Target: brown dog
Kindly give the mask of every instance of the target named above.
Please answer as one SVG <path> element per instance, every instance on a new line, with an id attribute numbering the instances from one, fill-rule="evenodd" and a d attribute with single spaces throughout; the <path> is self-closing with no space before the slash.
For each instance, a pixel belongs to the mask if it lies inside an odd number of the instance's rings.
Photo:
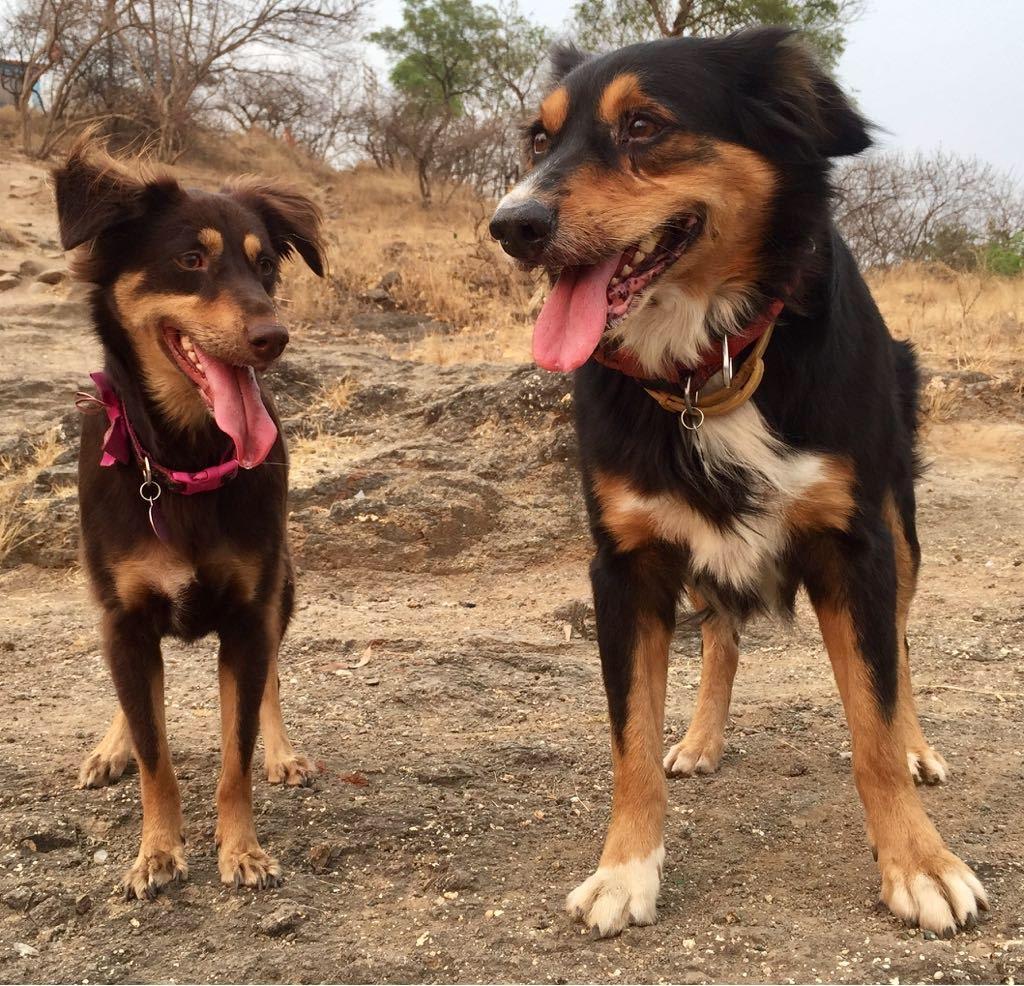
<path id="1" fill-rule="evenodd" d="M 256 377 L 283 352 L 289 335 L 278 319 L 274 299 L 281 261 L 297 252 L 317 275 L 324 273 L 319 210 L 309 199 L 287 187 L 246 178 L 218 194 L 184 189 L 174 178 L 116 161 L 96 146 L 82 141 L 54 173 L 61 238 L 65 249 L 77 248 L 74 275 L 91 285 L 92 321 L 104 350 L 104 374 L 94 374 L 100 397 L 86 399 L 96 413 L 84 418 L 80 455 L 79 490 L 84 564 L 102 611 L 103 647 L 122 708 L 102 741 L 81 766 L 81 785 L 98 787 L 118 779 L 133 751 L 140 768 L 143 820 L 140 854 L 123 881 L 128 897 L 152 897 L 163 885 L 186 876 L 180 797 L 166 736 L 161 641 L 167 634 L 188 641 L 218 633 L 223 768 L 217 792 L 219 868 L 224 883 L 257 887 L 279 883 L 281 867 L 258 843 L 252 813 L 251 762 L 258 729 L 263 732 L 270 781 L 305 784 L 316 770 L 308 759 L 294 754 L 280 712 L 277 651 L 292 610 L 294 589 L 286 526 L 287 472 L 285 448 L 274 409 Z"/>

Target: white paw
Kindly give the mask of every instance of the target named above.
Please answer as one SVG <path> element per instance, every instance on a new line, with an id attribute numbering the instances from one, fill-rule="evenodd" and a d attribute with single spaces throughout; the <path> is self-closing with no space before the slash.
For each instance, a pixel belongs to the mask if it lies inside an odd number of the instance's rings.
<path id="1" fill-rule="evenodd" d="M 664 859 L 664 847 L 662 846 L 644 858 L 608 867 L 601 867 L 567 896 L 566 909 L 604 938 L 619 934 L 627 925 L 651 925 L 657 920 L 656 905 Z"/>
<path id="2" fill-rule="evenodd" d="M 943 757 L 930 747 L 927 746 L 916 750 L 908 750 L 907 755 L 908 766 L 915 783 L 933 785 L 946 783 L 950 773 L 949 767 Z"/>
<path id="3" fill-rule="evenodd" d="M 721 759 L 724 743 L 720 740 L 716 742 L 700 740 L 696 741 L 685 738 L 670 749 L 662 764 L 667 774 L 679 776 L 708 775 L 717 771 Z"/>
<path id="4" fill-rule="evenodd" d="M 897 864 L 882 865 L 882 899 L 895 915 L 910 924 L 944 937 L 951 937 L 960 928 L 973 928 L 977 920 L 979 909 L 988 910 L 988 902 L 986 892 L 975 874 L 962 860 L 944 848 L 934 856 L 913 867 L 902 867 Z"/>

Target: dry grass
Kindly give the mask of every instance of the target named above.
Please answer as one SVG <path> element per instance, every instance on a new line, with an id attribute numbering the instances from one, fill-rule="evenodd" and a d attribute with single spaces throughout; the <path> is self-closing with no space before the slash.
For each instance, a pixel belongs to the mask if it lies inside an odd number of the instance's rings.
<path id="1" fill-rule="evenodd" d="M 64 447 L 59 438 L 58 429 L 54 429 L 32 446 L 31 455 L 24 464 L 16 465 L 9 460 L 0 461 L 0 566 L 11 552 L 39 533 L 39 516 L 42 510 L 41 502 L 31 499 L 27 496 L 40 472 L 53 465 Z"/>
<path id="2" fill-rule="evenodd" d="M 1021 359 L 1024 304 L 1024 278 L 1004 278 L 991 275 L 959 273 L 937 265 L 906 265 L 889 271 L 873 272 L 868 279 L 876 300 L 894 336 L 913 340 L 927 365 L 991 373 Z"/>
<path id="3" fill-rule="evenodd" d="M 298 318 L 311 320 L 343 315 L 346 307 L 378 286 L 384 276 L 396 271 L 400 278 L 389 291 L 397 307 L 429 316 L 455 329 L 397 350 L 394 354 L 431 362 L 450 363 L 474 360 L 517 360 L 528 358 L 530 300 L 534 290 L 531 281 L 515 269 L 485 235 L 491 207 L 464 190 L 455 190 L 447 202 L 425 209 L 420 204 L 414 180 L 405 174 L 379 171 L 369 166 L 341 173 L 320 187 L 321 199 L 328 217 L 330 279 L 325 284 L 295 267 L 283 290 Z"/>

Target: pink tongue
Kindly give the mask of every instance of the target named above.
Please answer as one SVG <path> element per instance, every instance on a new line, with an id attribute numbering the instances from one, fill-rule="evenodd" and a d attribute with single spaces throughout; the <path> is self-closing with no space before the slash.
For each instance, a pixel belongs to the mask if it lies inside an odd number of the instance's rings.
<path id="1" fill-rule="evenodd" d="M 608 285 L 618 266 L 620 257 L 616 255 L 601 264 L 563 269 L 535 323 L 533 339 L 533 355 L 537 364 L 547 370 L 566 372 L 578 368 L 586 362 L 597 347 L 606 324 L 608 307 L 607 296 Z"/>
<path id="2" fill-rule="evenodd" d="M 242 468 L 251 469 L 263 462 L 275 443 L 278 433 L 277 427 L 264 405 L 254 371 L 249 367 L 231 366 L 220 361 L 194 346 L 210 388 L 215 420 L 219 428 L 233 440 L 237 458 Z"/>

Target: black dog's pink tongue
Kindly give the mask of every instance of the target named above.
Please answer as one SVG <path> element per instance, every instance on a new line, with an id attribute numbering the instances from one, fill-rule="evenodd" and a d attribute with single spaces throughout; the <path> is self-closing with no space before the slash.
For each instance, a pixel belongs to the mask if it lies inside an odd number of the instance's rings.
<path id="1" fill-rule="evenodd" d="M 598 346 L 606 324 L 608 308 L 607 293 L 609 283 L 619 264 L 620 255 L 596 265 L 565 268 L 559 276 L 535 323 L 533 339 L 533 355 L 537 364 L 547 370 L 567 372 L 583 365 Z"/>
<path id="2" fill-rule="evenodd" d="M 215 420 L 219 428 L 233 440 L 237 459 L 242 468 L 251 469 L 262 463 L 270 452 L 277 438 L 278 430 L 264 404 L 253 368 L 244 366 L 233 366 L 222 362 L 195 346 L 196 352 L 210 389 Z"/>

